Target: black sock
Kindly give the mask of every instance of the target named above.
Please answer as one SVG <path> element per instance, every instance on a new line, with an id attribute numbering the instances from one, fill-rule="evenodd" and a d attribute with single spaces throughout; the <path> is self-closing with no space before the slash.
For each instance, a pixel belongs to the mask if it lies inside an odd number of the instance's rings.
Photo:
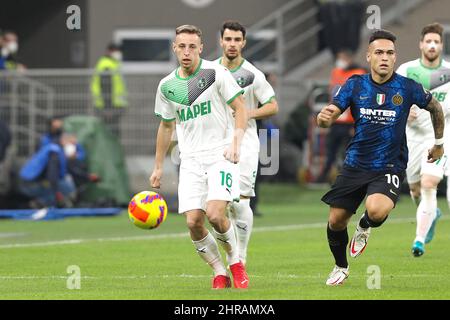
<path id="1" fill-rule="evenodd" d="M 330 229 L 329 225 L 327 225 L 327 234 L 329 246 L 332 253 L 335 259 L 336 265 L 343 268 L 347 268 L 348 266 L 347 258 L 346 253 L 346 249 L 348 242 L 348 237 L 347 228 L 341 231 L 335 231 Z"/>
<path id="2" fill-rule="evenodd" d="M 359 224 L 360 227 L 366 229 L 370 227 L 370 217 L 369 219 L 368 214 L 367 210 L 366 210 L 362 218 L 360 219 Z"/>
<path id="3" fill-rule="evenodd" d="M 380 226 L 385 222 L 388 217 L 387 215 L 381 222 L 376 222 L 372 220 L 369 218 L 367 210 L 366 210 L 363 217 L 361 218 L 359 222 L 359 226 L 366 229 L 370 227 L 375 228 Z"/>

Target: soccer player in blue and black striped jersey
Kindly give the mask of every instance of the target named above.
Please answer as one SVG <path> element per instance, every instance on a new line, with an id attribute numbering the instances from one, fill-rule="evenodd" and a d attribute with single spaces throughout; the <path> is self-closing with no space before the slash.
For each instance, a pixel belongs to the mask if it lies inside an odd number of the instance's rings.
<path id="1" fill-rule="evenodd" d="M 395 43 L 396 37 L 387 30 L 375 30 L 370 37 L 367 58 L 370 68 L 370 74 L 352 76 L 335 95 L 331 104 L 323 108 L 317 117 L 317 122 L 320 127 L 327 128 L 349 107 L 355 121 L 355 134 L 347 148 L 343 169 L 337 178 L 330 191 L 323 196 L 322 200 L 330 206 L 330 211 L 327 229 L 328 242 L 336 264 L 327 281 L 326 285 L 338 285 L 343 283 L 349 273 L 346 251 L 348 240 L 347 226 L 352 216 L 366 196 L 365 206 L 366 210 L 359 222 L 355 233 L 349 245 L 350 255 L 357 258 L 366 247 L 371 228 L 381 226 L 397 203 L 408 160 L 408 152 L 405 129 L 410 108 L 415 105 L 430 112 L 436 143 L 429 151 L 428 161 L 433 162 L 439 159 L 444 154 L 443 146 L 444 116 L 441 105 L 433 98 L 432 94 L 415 81 L 394 73 L 394 66 L 396 59 Z"/>

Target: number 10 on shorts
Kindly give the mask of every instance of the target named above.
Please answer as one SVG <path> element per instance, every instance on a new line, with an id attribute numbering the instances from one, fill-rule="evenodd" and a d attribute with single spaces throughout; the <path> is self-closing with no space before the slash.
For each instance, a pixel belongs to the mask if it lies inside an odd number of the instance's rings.
<path id="1" fill-rule="evenodd" d="M 397 188 L 399 188 L 400 184 L 399 176 L 390 174 L 385 174 L 385 175 L 387 178 L 387 182 L 388 184 L 392 184 Z"/>
<path id="2" fill-rule="evenodd" d="M 231 173 L 227 173 L 224 171 L 220 171 L 221 177 L 221 185 L 224 186 L 226 185 L 229 188 L 233 187 L 232 186 L 232 175 Z"/>

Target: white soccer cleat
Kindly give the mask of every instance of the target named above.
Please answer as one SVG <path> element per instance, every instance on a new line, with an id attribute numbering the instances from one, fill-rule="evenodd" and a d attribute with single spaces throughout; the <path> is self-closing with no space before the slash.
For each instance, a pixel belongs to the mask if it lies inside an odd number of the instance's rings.
<path id="1" fill-rule="evenodd" d="M 361 254 L 364 250 L 366 248 L 368 239 L 370 235 L 371 228 L 370 227 L 366 229 L 362 228 L 358 224 L 355 232 L 349 246 L 350 256 L 354 258 L 355 258 Z"/>
<path id="2" fill-rule="evenodd" d="M 337 264 L 329 275 L 327 281 L 326 280 L 326 285 L 331 286 L 335 286 L 343 284 L 343 283 L 347 278 L 349 274 L 349 267 L 346 268 L 338 267 Z"/>

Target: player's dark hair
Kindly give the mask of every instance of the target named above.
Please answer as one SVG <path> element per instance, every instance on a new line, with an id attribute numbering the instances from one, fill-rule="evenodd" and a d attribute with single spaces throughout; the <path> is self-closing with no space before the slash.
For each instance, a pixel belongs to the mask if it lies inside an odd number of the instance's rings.
<path id="1" fill-rule="evenodd" d="M 427 25 L 422 29 L 421 36 L 421 40 L 423 40 L 426 34 L 431 33 L 435 33 L 440 35 L 440 36 L 442 40 L 443 32 L 443 28 L 441 24 L 437 23 L 434 23 Z"/>
<path id="2" fill-rule="evenodd" d="M 397 38 L 392 32 L 386 30 L 378 29 L 379 30 L 375 30 L 371 35 L 369 40 L 369 44 L 376 40 L 382 39 L 391 40 L 394 44 Z"/>
<path id="3" fill-rule="evenodd" d="M 194 34 L 196 34 L 202 41 L 202 31 L 197 26 L 191 25 L 181 25 L 175 29 L 175 34 L 178 35 L 183 33 Z"/>
<path id="4" fill-rule="evenodd" d="M 232 20 L 228 20 L 223 23 L 221 30 L 221 36 L 223 39 L 223 36 L 226 28 L 227 29 L 235 31 L 241 31 L 243 36 L 243 39 L 245 39 L 246 35 L 246 29 L 242 24 L 237 21 Z"/>

